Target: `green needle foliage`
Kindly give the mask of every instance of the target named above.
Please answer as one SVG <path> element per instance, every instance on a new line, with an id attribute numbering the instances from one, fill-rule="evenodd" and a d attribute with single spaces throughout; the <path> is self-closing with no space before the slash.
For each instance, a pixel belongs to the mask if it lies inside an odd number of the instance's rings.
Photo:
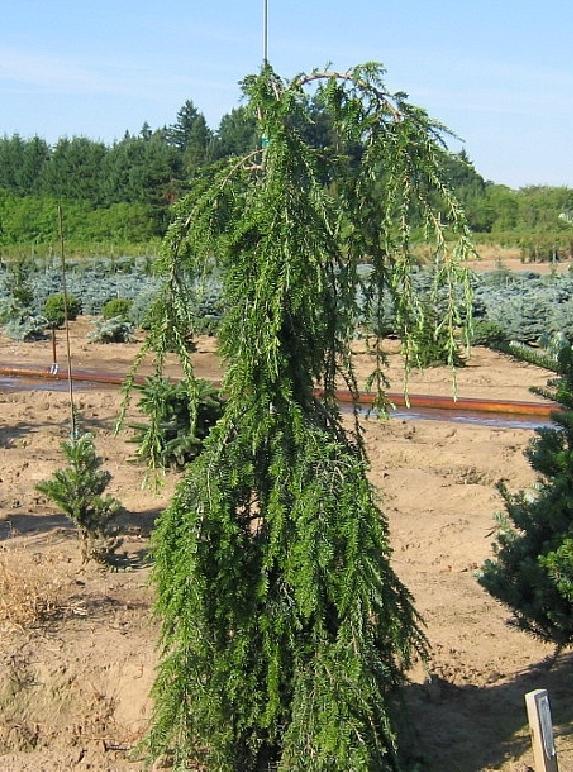
<path id="1" fill-rule="evenodd" d="M 462 212 L 442 178 L 441 128 L 399 94 L 387 93 L 379 65 L 369 64 L 341 74 L 315 71 L 284 82 L 270 68 L 244 81 L 248 114 L 258 119 L 266 147 L 228 164 L 181 201 L 165 241 L 166 323 L 150 333 L 161 363 L 171 327 L 181 322 L 180 342 L 188 330 L 182 276 L 218 272 L 222 282 L 224 316 L 220 332 L 220 348 L 226 364 L 225 408 L 158 525 L 154 538 L 157 608 L 162 620 L 162 659 L 155 686 L 155 715 L 148 743 L 153 757 L 169 753 L 179 771 L 196 762 L 211 770 L 306 770 L 321 771 L 395 770 L 399 765 L 393 696 L 413 655 L 425 656 L 426 642 L 410 595 L 391 568 L 387 523 L 367 476 L 368 464 L 357 421 L 352 429 L 344 427 L 335 398 L 335 385 L 342 380 L 356 393 L 350 343 L 363 309 L 358 307 L 359 262 L 368 255 L 373 267 L 362 288 L 373 315 L 382 311 L 386 292 L 392 296 L 407 362 L 414 365 L 427 334 L 424 307 L 410 278 L 417 260 L 411 250 L 411 229 L 422 229 L 434 252 L 434 297 L 445 296 L 443 316 L 435 322 L 453 359 L 460 316 L 454 284 L 466 276 L 460 265 L 471 249 Z M 306 90 L 317 86 L 331 124 L 331 144 L 313 143 L 313 116 Z M 383 356 L 376 340 L 377 362 L 372 381 L 383 404 Z M 198 390 L 181 344 L 191 401 Z"/>
<path id="2" fill-rule="evenodd" d="M 97 458 L 92 436 L 88 433 L 62 443 L 62 450 L 68 462 L 68 467 L 55 471 L 51 479 L 37 484 L 36 488 L 55 502 L 75 524 L 78 532 L 82 562 L 86 562 L 92 559 L 104 561 L 107 553 L 113 545 L 110 536 L 110 525 L 112 520 L 122 512 L 122 506 L 117 499 L 103 494 L 111 479 L 110 473 L 100 470 L 101 460 Z"/>
<path id="3" fill-rule="evenodd" d="M 416 366 L 422 368 L 433 367 L 448 363 L 460 367 L 465 364 L 464 360 L 457 350 L 452 352 L 450 345 L 449 333 L 446 327 L 439 327 L 439 309 L 434 308 L 426 302 L 423 306 L 424 316 L 424 326 L 419 348 L 416 357 Z"/>
<path id="4" fill-rule="evenodd" d="M 533 469 L 542 476 L 536 495 L 519 494 L 513 497 L 502 482 L 498 485 L 505 501 L 507 515 L 499 519 L 501 527 L 494 548 L 495 558 L 485 562 L 479 577 L 480 584 L 492 595 L 510 607 L 519 627 L 561 647 L 573 642 L 573 350 L 570 343 L 559 349 L 556 368 L 559 374 L 553 396 L 563 408 L 553 416 L 557 428 L 540 428 L 526 455 Z"/>
<path id="5" fill-rule="evenodd" d="M 107 321 L 113 318 L 118 317 L 128 319 L 131 308 L 133 304 L 132 300 L 124 298 L 114 298 L 109 300 L 103 305 L 102 310 L 103 319 Z"/>
<path id="6" fill-rule="evenodd" d="M 193 419 L 190 410 L 188 389 L 185 383 L 173 383 L 166 379 L 154 377 L 147 379 L 143 385 L 134 387 L 142 393 L 138 408 L 149 420 L 145 423 L 131 423 L 129 427 L 136 431 L 132 441 L 138 444 L 137 457 L 146 460 L 152 469 L 172 467 L 184 468 L 187 463 L 201 453 L 204 441 L 212 427 L 221 416 L 223 407 L 223 400 L 210 383 L 199 378 L 197 382 L 197 397 Z"/>
<path id="7" fill-rule="evenodd" d="M 69 320 L 75 320 L 81 311 L 81 306 L 78 300 L 74 297 L 68 294 L 67 299 L 62 292 L 48 296 L 44 304 L 43 313 L 51 328 L 58 328 L 64 325 L 66 317 L 66 309 Z"/>
<path id="8" fill-rule="evenodd" d="M 25 258 L 9 262 L 5 286 L 7 294 L 20 306 L 26 308 L 30 306 L 34 297 L 32 282 L 33 265 L 31 260 Z"/>
<path id="9" fill-rule="evenodd" d="M 89 342 L 109 344 L 116 343 L 126 343 L 130 341 L 133 328 L 132 323 L 122 316 L 118 316 L 108 319 L 102 319 L 96 320 L 93 331 L 88 334 L 87 338 Z"/>

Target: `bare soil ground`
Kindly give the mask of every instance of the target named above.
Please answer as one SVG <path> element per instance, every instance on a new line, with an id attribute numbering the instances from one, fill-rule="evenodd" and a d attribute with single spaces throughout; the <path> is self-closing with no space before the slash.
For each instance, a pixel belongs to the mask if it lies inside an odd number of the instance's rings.
<path id="1" fill-rule="evenodd" d="M 35 483 L 48 477 L 62 462 L 58 446 L 68 432 L 66 392 L 0 392 L 0 770 L 39 772 L 57 770 L 143 770 L 143 762 L 129 755 L 147 727 L 158 627 L 152 616 L 152 589 L 149 585 L 148 539 L 154 520 L 170 498 L 178 478 L 170 473 L 159 496 L 141 489 L 143 469 L 127 461 L 133 450 L 126 435 L 114 437 L 113 426 L 120 400 L 119 391 L 104 388 L 77 392 L 84 426 L 94 433 L 98 448 L 113 476 L 111 490 L 126 506 L 121 566 L 116 573 L 80 563 L 74 531 L 64 517 L 33 488 Z M 416 666 L 404 696 L 410 712 L 405 736 L 418 770 L 433 772 L 493 770 L 524 772 L 532 767 L 523 695 L 532 688 L 547 687 L 552 697 L 561 770 L 573 770 L 573 673 L 571 653 L 565 653 L 548 669 L 551 648 L 514 629 L 509 613 L 479 588 L 473 573 L 489 554 L 494 512 L 502 506 L 493 483 L 505 476 L 514 490 L 529 486 L 535 479 L 522 454 L 532 435 L 530 431 L 427 421 L 413 422 L 394 419 L 386 422 L 365 421 L 373 482 L 379 487 L 390 525 L 396 570 L 412 591 L 426 622 L 433 655 L 428 673 Z M 533 400 L 526 387 L 545 384 L 547 373 L 477 348 L 469 366 L 459 373 L 460 395 Z M 73 352 L 77 367 L 125 371 L 132 360 L 138 344 L 101 346 L 84 343 L 86 320 L 73 324 Z M 0 339 L 0 362 L 50 365 L 50 343 L 18 344 Z M 442 367 L 412 376 L 411 392 L 446 394 L 451 390 L 450 373 Z M 220 377 L 213 339 L 202 339 L 195 357 L 199 376 Z M 391 389 L 400 390 L 400 359 L 393 344 L 389 346 Z M 369 368 L 364 354 L 357 354 L 361 378 Z"/>
<path id="2" fill-rule="evenodd" d="M 472 270 L 480 273 L 503 269 L 513 272 L 525 272 L 530 271 L 542 274 L 548 274 L 552 272 L 563 273 L 569 271 L 573 261 L 569 259 L 554 263 L 550 261 L 542 262 L 522 262 L 521 249 L 486 245 L 478 245 L 477 249 L 480 259 L 469 262 L 469 266 Z"/>

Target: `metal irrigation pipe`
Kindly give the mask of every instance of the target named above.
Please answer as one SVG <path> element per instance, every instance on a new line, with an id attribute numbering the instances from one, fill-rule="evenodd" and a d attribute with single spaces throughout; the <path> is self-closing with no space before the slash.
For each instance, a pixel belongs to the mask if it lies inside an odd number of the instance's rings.
<path id="1" fill-rule="evenodd" d="M 409 407 L 445 410 L 453 412 L 477 412 L 544 417 L 549 418 L 554 413 L 562 409 L 558 403 L 550 401 L 538 402 L 490 399 L 471 397 L 458 397 L 456 401 L 450 396 L 438 395 L 408 394 Z M 55 373 L 48 369 L 10 365 L 0 365 L 0 376 L 18 378 L 56 380 L 62 380 L 71 377 L 59 372 Z M 88 382 L 105 384 L 122 385 L 126 379 L 126 374 L 102 371 L 76 370 L 73 375 L 73 380 L 80 382 Z M 375 394 L 366 392 L 358 392 L 356 403 L 360 407 L 372 406 L 376 400 Z M 390 392 L 385 395 L 389 403 L 399 407 L 407 406 L 404 394 Z M 351 404 L 354 400 L 352 392 L 338 389 L 335 393 L 336 400 L 342 404 Z M 141 384 L 147 379 L 141 375 L 136 377 L 135 383 Z M 213 380 L 212 385 L 220 389 L 221 383 Z M 315 389 L 315 395 L 320 397 L 321 389 Z"/>

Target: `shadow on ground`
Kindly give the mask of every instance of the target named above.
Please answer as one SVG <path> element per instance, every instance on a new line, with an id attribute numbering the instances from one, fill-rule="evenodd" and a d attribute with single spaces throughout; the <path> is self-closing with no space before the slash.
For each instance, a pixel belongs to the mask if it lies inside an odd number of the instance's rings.
<path id="1" fill-rule="evenodd" d="M 74 531 L 73 526 L 69 519 L 64 514 L 47 514 L 43 515 L 35 514 L 19 514 L 13 513 L 0 521 L 0 542 L 19 536 L 34 535 L 42 535 L 56 530 L 61 531 Z"/>
<path id="2" fill-rule="evenodd" d="M 560 765 L 561 769 L 573 769 L 573 653 L 564 653 L 555 659 L 541 662 L 523 671 L 512 681 L 478 687 L 473 685 L 455 685 L 437 678 L 430 686 L 411 684 L 405 688 L 405 701 L 408 709 L 409 725 L 402 745 L 410 749 L 410 767 L 428 772 L 480 772 L 485 769 L 497 768 L 505 762 L 522 756 L 530 747 L 524 695 L 535 688 L 546 688 L 549 692 Z"/>
<path id="3" fill-rule="evenodd" d="M 140 534 L 142 538 L 149 538 L 154 528 L 155 522 L 164 509 L 161 507 L 157 507 L 146 510 L 138 511 L 128 511 L 119 516 L 116 522 L 119 528 L 120 534 Z"/>
<path id="4" fill-rule="evenodd" d="M 34 418 L 29 420 L 31 422 L 21 421 L 11 425 L 0 427 L 0 449 L 4 449 L 8 450 L 16 447 L 18 442 L 24 439 L 30 435 L 39 433 L 48 428 L 51 430 L 57 429 L 61 432 L 64 439 L 64 429 L 69 426 L 69 422 L 65 421 L 46 421 L 42 422 L 38 421 Z"/>
<path id="5" fill-rule="evenodd" d="M 0 521 L 0 541 L 18 536 L 33 535 L 40 535 L 56 530 L 74 531 L 75 529 L 69 518 L 63 514 L 53 514 L 12 513 Z M 118 536 L 138 535 L 145 539 L 149 537 L 153 529 L 156 520 L 164 509 L 160 507 L 147 510 L 126 512 L 119 516 L 115 522 L 118 528 Z"/>

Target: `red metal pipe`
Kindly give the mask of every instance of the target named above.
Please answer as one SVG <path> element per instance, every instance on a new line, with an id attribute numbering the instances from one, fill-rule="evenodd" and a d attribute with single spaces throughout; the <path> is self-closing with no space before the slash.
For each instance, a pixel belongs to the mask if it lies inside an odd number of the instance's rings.
<path id="1" fill-rule="evenodd" d="M 458 397 L 454 400 L 453 396 L 409 394 L 409 407 L 461 411 L 484 412 L 538 416 L 548 417 L 561 407 L 556 403 L 548 400 L 544 402 L 496 400 L 468 397 Z M 399 407 L 407 405 L 405 394 L 390 392 L 386 394 L 388 401 Z M 373 405 L 377 397 L 371 393 L 360 392 L 358 396 L 358 404 L 363 405 Z M 353 403 L 352 393 L 348 391 L 336 391 L 336 399 L 342 403 Z"/>
<path id="2" fill-rule="evenodd" d="M 539 402 L 496 400 L 467 397 L 459 397 L 455 400 L 451 396 L 409 394 L 409 403 L 412 408 L 438 409 L 462 412 L 480 412 L 548 417 L 561 408 L 557 403 L 549 401 Z M 54 373 L 46 369 L 12 365 L 14 366 L 0 366 L 0 375 L 6 377 L 54 380 L 67 380 L 67 373 L 63 371 Z M 86 370 L 73 370 L 73 381 L 121 385 L 125 380 L 125 374 Z M 401 407 L 407 405 L 404 394 L 391 392 L 386 395 L 390 403 Z M 372 393 L 358 392 L 358 405 L 369 406 L 375 402 L 375 397 Z M 336 399 L 345 405 L 353 402 L 353 396 L 350 391 L 336 390 Z M 145 383 L 145 376 L 138 375 L 135 379 L 136 384 Z M 317 389 L 315 394 L 320 395 L 321 391 Z M 219 382 L 213 385 L 220 386 Z"/>
<path id="3" fill-rule="evenodd" d="M 69 379 L 67 371 L 60 371 L 54 372 L 43 368 L 39 368 L 16 366 L 0 366 L 0 376 L 16 378 L 53 380 L 60 381 Z M 80 382 L 89 382 L 107 384 L 116 384 L 120 385 L 124 383 L 127 375 L 118 373 L 86 370 L 74 370 L 72 374 L 72 380 Z M 136 376 L 135 383 L 142 384 L 147 379 L 143 376 Z"/>

